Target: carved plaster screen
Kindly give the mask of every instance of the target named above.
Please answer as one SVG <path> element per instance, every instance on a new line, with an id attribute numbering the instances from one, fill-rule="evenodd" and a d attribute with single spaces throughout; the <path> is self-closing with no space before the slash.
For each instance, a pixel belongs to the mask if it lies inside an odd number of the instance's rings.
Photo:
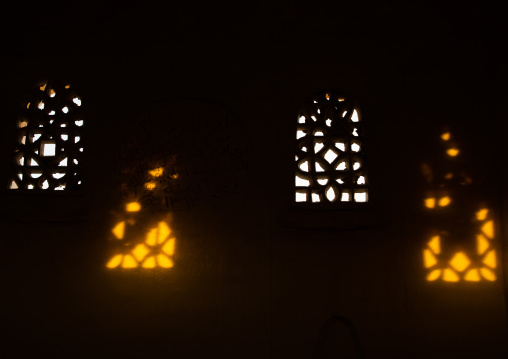
<path id="1" fill-rule="evenodd" d="M 81 137 L 83 124 L 83 115 L 80 98 L 69 84 L 62 84 L 55 82 L 44 82 L 31 90 L 18 112 L 16 143 L 13 164 L 14 173 L 8 188 L 15 190 L 74 191 L 80 188 L 81 182 L 80 163 L 83 150 Z"/>
<path id="2" fill-rule="evenodd" d="M 332 92 L 326 92 L 315 96 L 312 101 L 303 105 L 298 116 L 296 136 L 297 144 L 295 162 L 295 198 L 296 202 L 309 202 L 364 203 L 368 201 L 368 183 L 365 164 L 364 139 L 364 133 L 363 122 L 358 109 L 352 101 Z"/>

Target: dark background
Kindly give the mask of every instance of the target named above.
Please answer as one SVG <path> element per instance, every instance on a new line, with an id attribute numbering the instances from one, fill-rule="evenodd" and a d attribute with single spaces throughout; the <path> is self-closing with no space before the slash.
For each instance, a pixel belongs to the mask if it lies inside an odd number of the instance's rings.
<path id="1" fill-rule="evenodd" d="M 462 2 L 445 6 L 438 2 L 356 2 L 298 6 L 291 3 L 175 3 L 100 1 L 17 3 L 2 13 L 2 74 L 0 103 L 3 129 L 0 133 L 1 226 L 0 271 L 2 285 L 0 351 L 4 357 L 152 357 L 309 358 L 324 353 L 351 354 L 352 338 L 340 323 L 336 339 L 326 343 L 326 321 L 341 315 L 353 324 L 365 358 L 504 358 L 508 356 L 504 275 L 506 232 L 506 109 L 506 27 L 501 9 L 482 2 Z M 219 199 L 207 198 L 191 209 L 170 213 L 177 242 L 174 268 L 167 270 L 107 270 L 110 232 L 125 204 L 118 188 L 121 176 L 117 160 L 143 111 L 159 101 L 189 101 L 218 103 L 236 118 L 230 139 L 248 149 L 248 173 L 238 177 L 238 190 Z M 430 224 L 421 207 L 426 188 L 419 170 L 422 161 L 441 161 L 436 139 L 444 128 L 455 134 L 464 152 L 464 167 L 476 181 L 469 194 L 484 201 L 495 214 L 498 263 L 497 281 L 473 283 L 426 282 L 421 256 Z M 371 201 L 364 209 L 335 209 L 318 211 L 293 205 L 295 128 L 299 106 L 317 92 L 334 89 L 356 100 L 366 127 Z M 83 190 L 75 195 L 9 191 L 17 112 L 29 88 L 48 78 L 68 81 L 80 92 L 86 113 L 84 132 Z M 463 231 L 461 218 L 451 216 L 448 227 Z M 192 131 L 180 141 L 195 144 Z M 164 132 L 163 126 L 145 131 Z"/>

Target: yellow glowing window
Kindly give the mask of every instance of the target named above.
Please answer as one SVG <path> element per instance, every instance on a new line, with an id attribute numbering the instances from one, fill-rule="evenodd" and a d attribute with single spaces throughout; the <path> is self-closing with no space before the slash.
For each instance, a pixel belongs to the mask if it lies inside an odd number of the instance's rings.
<path id="1" fill-rule="evenodd" d="M 368 177 L 366 168 L 365 151 L 364 126 L 360 112 L 353 101 L 345 98 L 333 92 L 326 92 L 315 96 L 312 100 L 302 106 L 297 118 L 296 135 L 295 180 L 295 202 L 325 203 L 365 203 L 369 202 L 368 183 Z"/>
<path id="2" fill-rule="evenodd" d="M 68 84 L 63 84 L 57 81 L 44 81 L 36 86 L 27 96 L 23 104 L 18 110 L 17 131 L 12 165 L 14 172 L 7 188 L 18 191 L 28 190 L 35 191 L 75 191 L 81 189 L 81 167 L 83 147 L 80 141 L 83 122 L 83 111 L 81 99 Z"/>

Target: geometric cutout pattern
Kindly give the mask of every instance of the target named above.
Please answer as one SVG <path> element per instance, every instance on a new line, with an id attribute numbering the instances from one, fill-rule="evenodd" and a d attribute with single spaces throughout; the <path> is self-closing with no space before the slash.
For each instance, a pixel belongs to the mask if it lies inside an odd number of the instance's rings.
<path id="1" fill-rule="evenodd" d="M 80 169 L 83 149 L 82 140 L 83 119 L 82 98 L 67 84 L 62 84 L 52 81 L 47 81 L 33 88 L 26 98 L 18 112 L 16 142 L 12 164 L 14 174 L 9 183 L 9 188 L 17 190 L 72 191 L 78 190 L 81 185 L 81 173 Z"/>
<path id="2" fill-rule="evenodd" d="M 494 243 L 495 237 L 495 225 L 492 211 L 481 204 L 474 204 L 469 198 L 469 188 L 473 181 L 466 171 L 461 167 L 461 162 L 456 162 L 455 158 L 460 152 L 450 131 L 440 134 L 440 142 L 444 156 L 445 164 L 437 163 L 433 168 L 427 163 L 422 163 L 422 172 L 428 184 L 427 194 L 422 201 L 427 216 L 433 218 L 434 228 L 422 252 L 423 266 L 427 272 L 426 281 L 465 282 L 496 281 L 497 256 Z M 459 223 L 464 223 L 462 218 L 466 217 L 468 223 L 472 224 L 471 230 L 466 230 L 453 235 L 447 225 L 454 221 L 452 215 L 460 216 Z M 455 241 L 455 245 L 448 250 L 444 250 L 442 242 Z M 466 242 L 467 238 L 476 239 L 469 247 Z M 450 147 L 455 151 L 450 155 Z"/>
<path id="3" fill-rule="evenodd" d="M 364 147 L 364 130 L 359 111 L 354 107 L 354 103 L 333 92 L 327 92 L 316 95 L 310 102 L 303 104 L 297 118 L 296 135 L 295 184 L 295 202 L 339 202 L 343 203 L 352 202 L 363 203 L 368 202 L 368 186 Z"/>
<path id="4" fill-rule="evenodd" d="M 134 211 L 132 208 L 133 202 L 126 205 L 126 214 L 122 220 L 115 224 L 112 230 L 113 238 L 113 242 L 116 246 L 115 253 L 106 264 L 106 268 L 125 268 L 129 269 L 138 268 L 170 268 L 174 266 L 172 258 L 175 252 L 175 243 L 176 239 L 172 236 L 172 232 L 166 221 L 160 221 L 150 229 L 141 233 L 147 233 L 140 236 L 139 227 L 135 227 L 137 223 L 142 224 L 146 218 L 144 214 L 139 218 L 135 217 L 135 213 L 140 212 L 141 206 Z"/>

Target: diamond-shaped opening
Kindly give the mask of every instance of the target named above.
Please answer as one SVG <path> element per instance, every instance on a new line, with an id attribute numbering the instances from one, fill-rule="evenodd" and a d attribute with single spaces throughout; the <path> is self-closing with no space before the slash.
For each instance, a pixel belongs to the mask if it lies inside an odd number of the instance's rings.
<path id="1" fill-rule="evenodd" d="M 40 148 L 41 156 L 46 156 L 44 157 L 51 156 L 55 156 L 56 152 L 56 145 L 55 141 L 42 141 L 41 144 Z"/>
<path id="2" fill-rule="evenodd" d="M 328 149 L 323 156 L 330 164 L 338 157 L 338 154 L 331 149 Z"/>

